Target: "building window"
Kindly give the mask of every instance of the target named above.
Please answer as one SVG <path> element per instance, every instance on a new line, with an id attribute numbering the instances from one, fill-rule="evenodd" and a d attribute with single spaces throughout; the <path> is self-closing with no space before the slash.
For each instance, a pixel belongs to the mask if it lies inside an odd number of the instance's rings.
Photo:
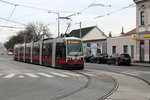
<path id="1" fill-rule="evenodd" d="M 145 42 L 146 41 L 142 40 L 140 42 L 140 61 L 143 62 L 144 62 L 145 58 Z"/>
<path id="2" fill-rule="evenodd" d="M 140 16 L 141 25 L 144 25 L 145 24 L 144 17 L 145 19 L 144 12 L 144 11 L 141 11 Z"/>
<path id="3" fill-rule="evenodd" d="M 134 47 L 135 46 L 131 45 L 131 58 L 134 59 Z"/>
<path id="4" fill-rule="evenodd" d="M 116 53 L 116 46 L 112 46 L 112 54 Z"/>
<path id="5" fill-rule="evenodd" d="M 124 45 L 123 48 L 123 53 L 128 53 L 128 45 Z"/>
<path id="6" fill-rule="evenodd" d="M 148 23 L 150 26 L 150 8 L 149 6 L 148 13 Z"/>

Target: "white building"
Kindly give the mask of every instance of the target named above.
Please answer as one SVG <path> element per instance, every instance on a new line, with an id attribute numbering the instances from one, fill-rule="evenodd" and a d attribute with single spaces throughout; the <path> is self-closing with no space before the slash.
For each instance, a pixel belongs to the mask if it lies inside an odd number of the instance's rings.
<path id="1" fill-rule="evenodd" d="M 106 41 L 107 37 L 104 33 L 105 32 L 103 32 L 96 26 L 93 26 L 91 27 L 82 28 L 81 31 L 81 36 L 80 33 L 80 29 L 72 30 L 69 35 L 72 36 L 76 37 L 81 38 L 84 44 L 83 48 L 84 50 L 84 54 L 88 56 L 88 55 L 92 55 L 91 54 L 95 56 L 97 53 L 107 53 L 107 45 Z"/>

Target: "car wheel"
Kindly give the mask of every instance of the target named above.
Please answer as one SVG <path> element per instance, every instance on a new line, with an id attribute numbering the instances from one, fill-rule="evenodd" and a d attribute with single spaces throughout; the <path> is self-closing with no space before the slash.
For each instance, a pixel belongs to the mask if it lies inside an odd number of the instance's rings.
<path id="1" fill-rule="evenodd" d="M 115 64 L 116 65 L 118 66 L 119 65 L 119 61 L 116 61 Z"/>
<path id="2" fill-rule="evenodd" d="M 110 61 L 108 59 L 107 64 L 109 64 L 110 66 Z"/>
<path id="3" fill-rule="evenodd" d="M 130 66 L 130 63 L 128 63 L 127 66 Z"/>
<path id="4" fill-rule="evenodd" d="M 100 63 L 98 58 L 97 61 L 98 65 Z"/>

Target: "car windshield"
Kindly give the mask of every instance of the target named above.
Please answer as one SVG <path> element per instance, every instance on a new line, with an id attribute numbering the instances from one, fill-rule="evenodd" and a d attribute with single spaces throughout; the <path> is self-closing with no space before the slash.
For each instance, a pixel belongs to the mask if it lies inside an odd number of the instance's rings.
<path id="1" fill-rule="evenodd" d="M 68 56 L 82 56 L 83 54 L 82 49 L 82 45 L 81 41 L 77 40 L 68 40 L 67 49 L 68 47 Z"/>
<path id="2" fill-rule="evenodd" d="M 97 54 L 97 56 L 109 56 L 105 53 L 99 53 L 101 54 Z"/>
<path id="3" fill-rule="evenodd" d="M 130 56 L 127 54 L 121 54 L 121 57 L 129 58 Z"/>

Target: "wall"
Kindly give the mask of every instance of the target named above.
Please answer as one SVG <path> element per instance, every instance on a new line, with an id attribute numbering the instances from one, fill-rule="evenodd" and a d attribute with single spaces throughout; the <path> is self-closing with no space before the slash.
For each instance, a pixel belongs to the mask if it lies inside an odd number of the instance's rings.
<path id="1" fill-rule="evenodd" d="M 134 48 L 134 56 L 133 60 L 137 59 L 136 58 L 136 41 L 131 39 L 133 37 L 131 36 L 126 36 L 122 37 L 117 37 L 107 38 L 107 51 L 108 55 L 112 55 L 112 46 L 116 46 L 116 53 L 123 53 L 123 47 L 124 45 L 128 45 L 128 53 L 131 57 L 131 47 L 133 44 Z"/>
<path id="2" fill-rule="evenodd" d="M 150 31 L 150 17 L 147 16 L 150 16 L 150 0 L 149 1 L 145 1 L 143 0 L 143 2 L 137 3 L 136 10 L 136 22 L 137 32 L 139 32 Z M 144 14 L 145 18 L 145 25 L 143 26 L 140 25 L 140 12 L 143 11 L 145 12 L 145 16 Z"/>
<path id="3" fill-rule="evenodd" d="M 103 36 L 103 32 L 101 31 L 96 27 L 93 29 L 86 35 L 82 38 L 83 41 L 88 40 L 94 40 L 99 39 L 103 39 L 107 38 L 104 34 Z"/>

